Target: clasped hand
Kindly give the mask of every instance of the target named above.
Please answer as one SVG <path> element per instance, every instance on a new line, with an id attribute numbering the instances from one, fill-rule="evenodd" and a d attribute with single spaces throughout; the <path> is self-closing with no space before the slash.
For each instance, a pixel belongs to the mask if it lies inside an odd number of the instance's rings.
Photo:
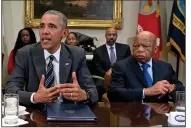
<path id="1" fill-rule="evenodd" d="M 145 88 L 144 92 L 146 96 L 161 95 L 162 96 L 168 93 L 170 93 L 175 89 L 173 85 L 172 85 L 166 80 L 162 80 L 160 81 L 159 81 L 154 85 L 148 88 Z"/>
<path id="2" fill-rule="evenodd" d="M 58 96 L 62 96 L 66 99 L 71 100 L 75 102 L 83 101 L 87 99 L 86 91 L 80 88 L 80 87 L 77 80 L 76 73 L 74 72 L 73 71 L 72 76 L 73 83 L 69 83 L 54 85 L 53 87 L 47 88 L 44 87 L 45 77 L 43 74 L 39 85 L 38 91 L 34 94 L 34 95 L 33 99 L 35 103 L 49 103 L 54 102 L 57 98 Z"/>

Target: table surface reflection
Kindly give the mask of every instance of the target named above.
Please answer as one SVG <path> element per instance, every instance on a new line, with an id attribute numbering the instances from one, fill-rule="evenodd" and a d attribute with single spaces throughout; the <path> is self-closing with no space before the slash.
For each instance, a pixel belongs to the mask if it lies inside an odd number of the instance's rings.
<path id="1" fill-rule="evenodd" d="M 169 118 L 164 114 L 171 111 L 174 105 L 173 103 L 121 103 L 112 103 L 108 104 L 103 102 L 100 102 L 95 105 L 91 107 L 92 110 L 96 116 L 97 116 L 98 120 L 97 122 L 47 122 L 46 119 L 46 115 L 36 109 L 28 108 L 26 110 L 32 114 L 26 115 L 23 118 L 29 122 L 30 123 L 22 126 L 29 127 L 45 127 L 50 126 L 48 127 L 65 126 L 77 126 L 82 127 L 80 126 L 87 127 L 85 126 L 92 127 L 97 127 L 102 126 L 100 127 L 119 126 L 137 126 L 135 127 L 142 126 L 159 126 L 157 125 L 164 126 L 168 126 L 167 122 L 167 118 Z M 145 110 L 145 106 L 150 106 L 150 114 L 149 118 L 146 117 Z"/>

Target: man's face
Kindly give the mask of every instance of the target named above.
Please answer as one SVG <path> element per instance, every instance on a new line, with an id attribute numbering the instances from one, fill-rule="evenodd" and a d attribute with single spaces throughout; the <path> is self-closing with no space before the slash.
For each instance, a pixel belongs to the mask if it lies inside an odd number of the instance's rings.
<path id="1" fill-rule="evenodd" d="M 45 49 L 51 53 L 52 53 L 56 52 L 60 45 L 61 41 L 63 37 L 64 35 L 65 37 L 65 30 L 63 24 L 61 24 L 61 20 L 59 16 L 51 14 L 46 14 L 41 18 L 40 27 L 40 38 L 41 44 L 43 49 Z"/>
<path id="2" fill-rule="evenodd" d="M 136 59 L 138 62 L 143 63 L 147 63 L 149 61 L 156 50 L 156 46 L 154 42 L 154 40 L 150 40 L 146 38 L 148 37 L 141 37 L 135 41 L 133 45 L 133 55 Z"/>
<path id="3" fill-rule="evenodd" d="M 113 28 L 109 28 L 111 29 L 108 29 L 105 36 L 106 38 L 106 43 L 111 46 L 116 42 L 117 37 L 117 33 L 115 29 Z"/>

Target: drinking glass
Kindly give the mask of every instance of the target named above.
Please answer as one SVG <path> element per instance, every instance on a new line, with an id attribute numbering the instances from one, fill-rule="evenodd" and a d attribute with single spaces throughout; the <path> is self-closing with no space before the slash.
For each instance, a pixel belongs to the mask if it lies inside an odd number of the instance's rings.
<path id="1" fill-rule="evenodd" d="M 177 91 L 176 94 L 176 111 L 183 112 L 185 112 L 185 91 Z"/>
<path id="2" fill-rule="evenodd" d="M 18 122 L 19 106 L 19 95 L 17 94 L 5 94 L 4 97 L 4 123 L 9 124 L 17 124 Z"/>

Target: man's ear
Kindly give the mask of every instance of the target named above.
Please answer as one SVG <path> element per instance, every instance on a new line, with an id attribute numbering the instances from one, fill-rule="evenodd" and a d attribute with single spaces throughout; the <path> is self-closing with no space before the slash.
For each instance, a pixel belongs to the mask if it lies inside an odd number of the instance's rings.
<path id="1" fill-rule="evenodd" d="M 66 27 L 63 31 L 62 36 L 63 34 L 63 38 L 68 36 L 69 33 L 69 29 L 67 28 Z"/>
<path id="2" fill-rule="evenodd" d="M 156 53 L 158 50 L 158 46 L 156 45 L 154 49 L 154 53 Z"/>

